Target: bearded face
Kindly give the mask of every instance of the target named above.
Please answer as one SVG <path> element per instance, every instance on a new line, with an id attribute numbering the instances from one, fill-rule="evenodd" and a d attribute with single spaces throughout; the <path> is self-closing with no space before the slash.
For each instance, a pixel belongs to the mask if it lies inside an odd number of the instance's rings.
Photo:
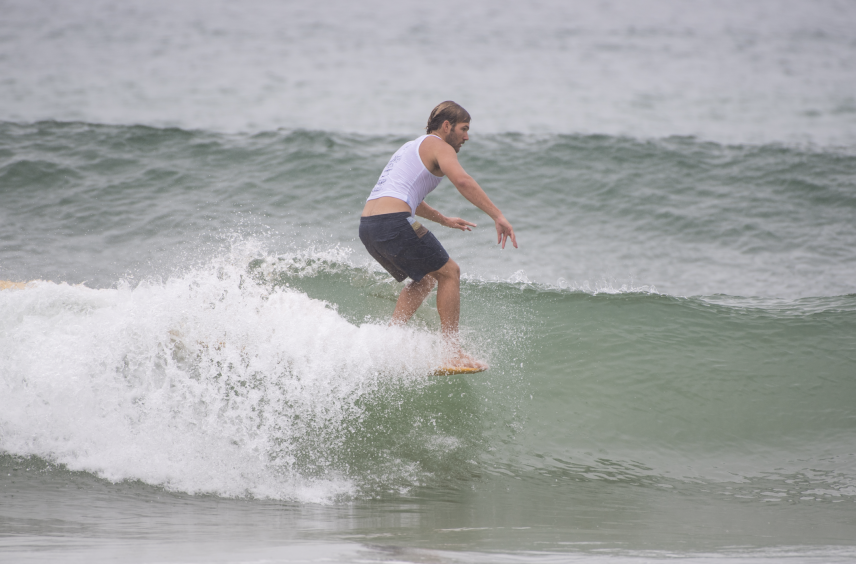
<path id="1" fill-rule="evenodd" d="M 469 122 L 465 122 L 454 125 L 444 139 L 447 143 L 453 147 L 457 154 L 460 150 L 461 147 L 468 139 Z"/>

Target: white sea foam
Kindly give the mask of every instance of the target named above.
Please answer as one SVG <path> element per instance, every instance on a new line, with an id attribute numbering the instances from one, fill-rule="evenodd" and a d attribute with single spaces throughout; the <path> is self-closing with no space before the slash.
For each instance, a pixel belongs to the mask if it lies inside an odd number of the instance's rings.
<path id="1" fill-rule="evenodd" d="M 162 282 L 150 281 L 105 290 L 40 281 L 25 289 L 0 292 L 0 449 L 18 455 L 35 455 L 113 480 L 137 479 L 178 491 L 322 502 L 353 493 L 356 484 L 341 468 L 323 461 L 340 445 L 343 435 L 360 425 L 365 399 L 392 384 L 418 388 L 429 381 L 424 377 L 438 361 L 442 350 L 436 337 L 423 331 L 368 324 L 356 326 L 343 319 L 329 304 L 292 289 L 260 284 L 247 277 L 245 256 L 234 256 Z M 307 457 L 314 471 L 305 471 Z"/>

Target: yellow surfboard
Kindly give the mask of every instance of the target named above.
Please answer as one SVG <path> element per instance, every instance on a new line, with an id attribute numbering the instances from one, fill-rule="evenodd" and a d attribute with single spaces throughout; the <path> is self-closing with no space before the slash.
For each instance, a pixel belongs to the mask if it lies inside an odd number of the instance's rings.
<path id="1" fill-rule="evenodd" d="M 16 282 L 5 280 L 0 280 L 0 290 L 17 289 L 25 289 L 29 283 L 25 282 Z"/>
<path id="2" fill-rule="evenodd" d="M 436 369 L 433 373 L 434 376 L 458 375 L 461 374 L 473 374 L 485 371 L 486 368 L 455 367 L 454 367 L 443 367 Z"/>

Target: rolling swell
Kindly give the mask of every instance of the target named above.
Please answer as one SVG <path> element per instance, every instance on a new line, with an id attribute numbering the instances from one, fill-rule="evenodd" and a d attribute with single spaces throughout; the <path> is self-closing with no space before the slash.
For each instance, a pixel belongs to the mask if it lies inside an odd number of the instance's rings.
<path id="1" fill-rule="evenodd" d="M 468 346 L 490 360 L 492 369 L 479 377 L 425 379 L 438 354 L 434 308 L 422 308 L 409 330 L 384 327 L 398 288 L 378 272 L 351 264 L 338 251 L 274 255 L 246 247 L 175 278 L 101 290 L 46 283 L 0 293 L 2 328 L 2 449 L 10 454 L 37 457 L 115 480 L 138 479 L 179 491 L 309 501 L 406 495 L 424 488 L 434 491 L 520 479 L 531 488 L 564 484 L 554 495 L 579 495 L 567 484 L 620 482 L 644 488 L 674 487 L 693 494 L 711 485 L 752 496 L 779 488 L 794 499 L 839 499 L 856 495 L 856 466 L 853 459 L 852 410 L 856 299 L 853 295 L 792 301 L 715 297 L 680 298 L 635 289 L 586 292 L 523 282 L 465 279 L 463 323 Z"/>
<path id="2" fill-rule="evenodd" d="M 511 214 L 525 252 L 494 253 L 489 225 L 469 234 L 445 235 L 443 242 L 469 275 L 503 279 L 522 269 L 532 281 L 551 285 L 562 279 L 572 287 L 594 286 L 601 280 L 619 281 L 614 285 L 650 286 L 672 295 L 726 295 L 795 298 L 851 294 L 856 273 L 856 229 L 851 219 L 856 205 L 856 161 L 850 148 L 721 145 L 683 137 L 649 140 L 597 135 L 475 135 L 460 156 L 465 166 Z M 127 274 L 165 276 L 199 255 L 200 246 L 221 244 L 230 234 L 275 234 L 276 243 L 294 249 L 335 242 L 362 252 L 355 237 L 358 210 L 389 156 L 407 138 L 302 130 L 229 135 L 204 131 L 52 122 L 18 124 L 0 123 L 0 178 L 4 199 L 0 229 L 9 260 L 5 266 L 6 278 L 83 281 L 106 287 Z M 484 222 L 446 182 L 428 199 L 444 212 Z"/>
<path id="3" fill-rule="evenodd" d="M 853 449 L 853 339 L 855 318 L 853 297 L 807 301 L 799 306 L 731 305 L 699 298 L 683 299 L 663 295 L 623 295 L 571 296 L 546 300 L 561 303 L 542 308 L 548 330 L 538 336 L 538 351 L 545 351 L 531 370 L 542 375 L 537 411 L 528 423 L 530 452 L 522 457 L 534 468 L 568 471 L 585 465 L 584 475 L 603 474 L 639 478 L 702 481 L 749 481 L 776 474 L 783 483 L 797 475 L 821 472 L 836 476 L 826 490 L 853 496 L 854 470 Z"/>

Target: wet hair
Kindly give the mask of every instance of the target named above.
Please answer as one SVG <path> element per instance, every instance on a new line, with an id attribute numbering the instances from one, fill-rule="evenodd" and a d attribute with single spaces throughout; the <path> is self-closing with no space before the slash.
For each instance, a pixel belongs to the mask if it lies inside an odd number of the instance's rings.
<path id="1" fill-rule="evenodd" d="M 460 105 L 452 101 L 444 101 L 435 107 L 432 111 L 429 117 L 426 128 L 426 133 L 440 129 L 444 122 L 448 120 L 453 128 L 459 123 L 468 123 L 472 120 L 470 114 Z"/>

